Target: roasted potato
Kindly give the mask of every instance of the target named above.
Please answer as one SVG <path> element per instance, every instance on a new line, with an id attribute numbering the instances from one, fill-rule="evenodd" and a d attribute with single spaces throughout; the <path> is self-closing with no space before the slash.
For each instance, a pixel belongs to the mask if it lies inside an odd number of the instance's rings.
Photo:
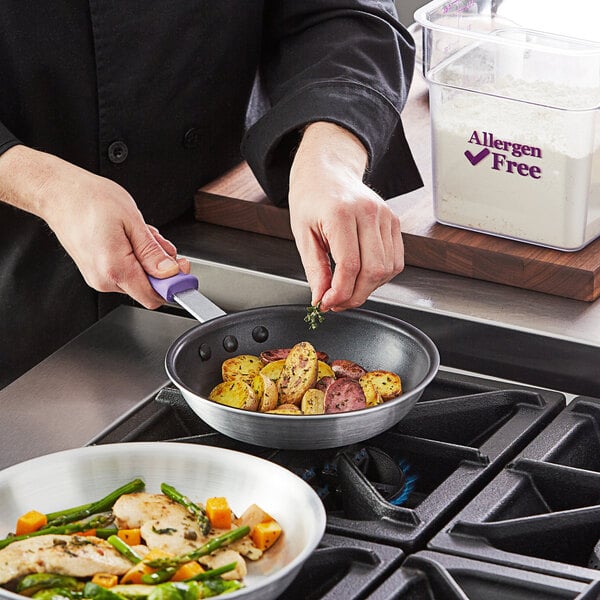
<path id="1" fill-rule="evenodd" d="M 213 388 L 209 395 L 209 399 L 221 404 L 240 409 L 254 411 L 258 409 L 258 401 L 250 385 L 241 379 L 237 379 L 232 381 L 226 381 L 219 384 Z"/>
<path id="2" fill-rule="evenodd" d="M 281 404 L 276 409 L 268 411 L 269 414 L 298 415 L 302 415 L 303 414 L 300 408 L 293 404 Z"/>
<path id="3" fill-rule="evenodd" d="M 222 364 L 222 377 L 223 381 L 232 381 L 238 379 L 242 380 L 251 385 L 253 379 L 260 371 L 263 366 L 258 356 L 247 354 L 243 354 L 225 360 Z"/>
<path id="4" fill-rule="evenodd" d="M 350 360 L 338 359 L 331 362 L 331 368 L 334 373 L 336 378 L 340 378 L 347 377 L 358 380 L 363 375 L 367 372 L 364 368 L 355 362 Z"/>
<path id="5" fill-rule="evenodd" d="M 227 359 L 221 366 L 223 382 L 214 388 L 210 395 L 211 399 L 226 405 L 247 410 L 256 410 L 264 413 L 294 415 L 304 414 L 311 415 L 352 411 L 379 405 L 402 394 L 402 383 L 400 377 L 391 371 L 380 370 L 366 371 L 358 362 L 342 359 L 330 360 L 328 355 L 315 349 L 310 342 L 303 341 L 290 348 L 279 348 L 262 351 L 259 356 L 244 354 Z"/>
<path id="6" fill-rule="evenodd" d="M 393 372 L 381 370 L 374 371 L 370 371 L 361 377 L 362 380 L 371 382 L 375 388 L 380 394 L 384 401 L 394 398 L 402 394 L 402 389 L 401 378 Z"/>
<path id="7" fill-rule="evenodd" d="M 278 407 L 278 392 L 276 383 L 264 374 L 260 373 L 254 377 L 252 384 L 252 389 L 258 401 L 258 412 L 267 412 Z"/>
<path id="8" fill-rule="evenodd" d="M 265 375 L 275 382 L 279 379 L 285 363 L 285 359 L 280 359 L 269 362 L 261 368 L 260 373 Z"/>
<path id="9" fill-rule="evenodd" d="M 300 407 L 303 414 L 317 415 L 324 414 L 325 410 L 324 402 L 325 396 L 324 392 L 315 388 L 311 388 L 305 392 L 302 398 Z"/>
<path id="10" fill-rule="evenodd" d="M 376 406 L 383 403 L 383 399 L 380 394 L 376 389 L 372 382 L 362 377 L 359 379 L 359 383 L 365 395 L 366 403 L 366 407 L 371 407 Z"/>
<path id="11" fill-rule="evenodd" d="M 325 393 L 324 401 L 325 413 L 338 413 L 352 411 L 366 408 L 366 399 L 362 388 L 358 381 L 348 377 L 337 379 L 328 387 Z"/>
<path id="12" fill-rule="evenodd" d="M 285 360 L 287 357 L 291 349 L 289 348 L 278 348 L 264 351 L 260 353 L 260 359 L 265 365 L 271 362 L 279 360 Z M 329 356 L 325 353 L 321 351 L 317 351 L 317 359 L 325 363 L 329 363 Z"/>
<path id="13" fill-rule="evenodd" d="M 317 380 L 321 380 L 324 377 L 335 377 L 335 374 L 330 365 L 323 361 L 318 360 L 317 366 L 318 364 Z"/>
<path id="14" fill-rule="evenodd" d="M 277 383 L 278 384 L 279 400 L 280 404 L 289 404 L 300 405 L 302 397 L 307 390 L 315 386 L 317 381 L 318 369 L 318 361 L 316 352 L 313 346 L 308 342 L 300 342 L 291 349 L 287 357 L 282 371 Z"/>

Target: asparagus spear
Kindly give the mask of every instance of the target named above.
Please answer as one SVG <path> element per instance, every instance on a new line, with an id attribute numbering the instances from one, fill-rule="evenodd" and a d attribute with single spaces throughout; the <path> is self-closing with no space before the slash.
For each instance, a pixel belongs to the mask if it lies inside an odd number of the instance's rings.
<path id="1" fill-rule="evenodd" d="M 232 562 L 222 566 L 199 573 L 185 580 L 186 581 L 205 581 L 214 578 L 219 577 L 223 574 L 233 570 L 236 568 L 237 564 L 236 562 Z"/>
<path id="2" fill-rule="evenodd" d="M 193 502 L 186 496 L 181 493 L 172 486 L 166 483 L 161 483 L 161 491 L 170 499 L 185 507 L 188 511 L 194 515 L 202 531 L 203 535 L 207 535 L 210 530 L 211 526 L 210 522 L 203 507 Z"/>
<path id="3" fill-rule="evenodd" d="M 201 546 L 194 550 L 186 554 L 178 556 L 166 558 L 159 558 L 145 561 L 151 568 L 164 569 L 171 567 L 177 567 L 211 553 L 216 550 L 246 536 L 250 531 L 250 526 L 244 526 L 232 530 L 222 535 L 211 539 Z"/>
<path id="4" fill-rule="evenodd" d="M 94 529 L 100 528 L 112 520 L 112 515 L 108 514 L 97 515 L 91 519 L 67 524 L 48 527 L 26 534 L 17 536 L 13 535 L 0 540 L 0 549 L 1 549 L 16 541 L 43 535 L 57 534 L 58 535 L 63 534 L 67 535 Z"/>
<path id="5" fill-rule="evenodd" d="M 110 510 L 119 497 L 125 494 L 138 492 L 144 489 L 145 483 L 140 479 L 136 479 L 118 488 L 106 496 L 94 502 L 84 505 L 48 514 L 48 523 L 44 528 L 63 525 L 83 519 L 94 514 L 104 512 Z"/>
<path id="6" fill-rule="evenodd" d="M 223 574 L 236 569 L 237 563 L 232 561 L 232 563 L 196 574 L 196 575 L 185 580 L 186 582 L 193 581 L 207 581 L 219 577 Z M 158 584 L 169 580 L 174 575 L 178 568 L 179 567 L 168 567 L 155 572 L 142 575 L 141 580 L 143 584 Z"/>
<path id="7" fill-rule="evenodd" d="M 126 542 L 116 535 L 112 535 L 107 538 L 108 543 L 109 543 L 121 554 L 127 558 L 133 563 L 136 564 L 142 561 L 142 557 L 139 556 L 132 547 L 127 544 Z"/>

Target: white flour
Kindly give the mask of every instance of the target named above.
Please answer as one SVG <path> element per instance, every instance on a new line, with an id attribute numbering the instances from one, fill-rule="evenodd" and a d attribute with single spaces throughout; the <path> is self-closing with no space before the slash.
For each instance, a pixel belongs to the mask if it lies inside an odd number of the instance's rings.
<path id="1" fill-rule="evenodd" d="M 506 98 L 511 96 L 523 98 L 523 92 L 513 78 L 505 77 L 502 83 L 494 82 L 494 96 L 434 84 L 430 84 L 435 214 L 440 222 L 561 249 L 576 251 L 600 235 L 600 134 L 597 126 L 598 110 L 561 110 Z M 545 84 L 528 84 L 524 87 L 539 102 L 558 98 L 567 103 L 570 97 L 581 106 L 581 91 Z"/>

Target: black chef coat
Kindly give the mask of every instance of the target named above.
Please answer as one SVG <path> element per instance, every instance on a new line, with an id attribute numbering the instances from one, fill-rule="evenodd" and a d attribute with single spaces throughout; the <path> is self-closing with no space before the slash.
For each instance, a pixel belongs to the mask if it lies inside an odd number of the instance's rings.
<path id="1" fill-rule="evenodd" d="M 302 124 L 319 119 L 337 122 L 359 135 L 370 155 L 369 182 L 384 197 L 396 196 L 422 185 L 405 140 L 399 116 L 407 94 L 413 69 L 413 41 L 395 18 L 393 2 L 369 0 L 119 0 L 35 0 L 28 2 L 0 1 L 0 153 L 19 143 L 53 154 L 118 182 L 132 194 L 147 221 L 159 227 L 189 210 L 195 190 L 245 158 L 272 200 L 285 203 L 291 156 Z M 0 385 L 5 384 L 93 323 L 102 313 L 102 301 L 113 297 L 91 291 L 48 227 L 39 219 L 0 202 Z"/>

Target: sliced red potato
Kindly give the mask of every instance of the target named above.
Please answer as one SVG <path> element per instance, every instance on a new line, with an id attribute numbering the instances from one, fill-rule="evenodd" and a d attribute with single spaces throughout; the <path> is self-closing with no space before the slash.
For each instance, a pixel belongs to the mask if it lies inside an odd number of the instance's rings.
<path id="1" fill-rule="evenodd" d="M 365 395 L 361 386 L 356 380 L 346 377 L 335 380 L 327 389 L 325 393 L 325 413 L 338 413 L 357 410 L 366 408 L 366 400 Z"/>
<path id="2" fill-rule="evenodd" d="M 324 392 L 326 391 L 330 384 L 334 381 L 335 381 L 335 377 L 327 376 L 325 376 L 320 379 L 317 382 L 315 387 L 320 390 Z"/>
<path id="3" fill-rule="evenodd" d="M 357 380 L 366 373 L 366 370 L 358 364 L 350 360 L 339 359 L 332 361 L 331 366 L 336 378 L 341 378 L 346 377 Z"/>

